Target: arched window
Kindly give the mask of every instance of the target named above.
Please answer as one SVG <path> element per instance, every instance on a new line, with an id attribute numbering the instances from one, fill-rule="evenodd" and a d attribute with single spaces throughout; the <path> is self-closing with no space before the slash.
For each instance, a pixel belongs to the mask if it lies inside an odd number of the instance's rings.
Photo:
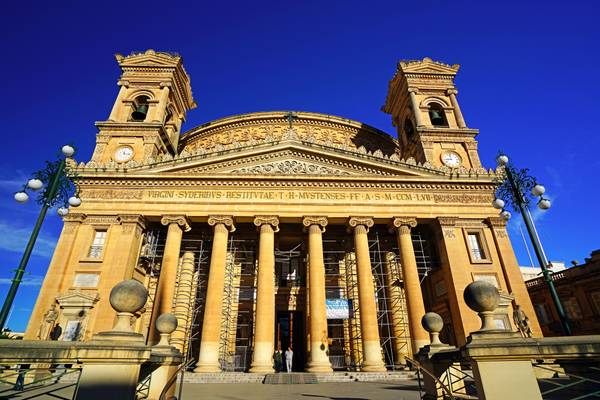
<path id="1" fill-rule="evenodd" d="M 431 123 L 433 126 L 448 127 L 448 123 L 446 119 L 445 113 L 441 105 L 437 103 L 431 103 L 429 106 L 429 111 L 428 111 Z"/>
<path id="2" fill-rule="evenodd" d="M 134 103 L 134 110 L 131 115 L 131 119 L 134 121 L 144 121 L 146 118 L 148 112 L 149 106 L 148 102 L 149 98 L 144 95 L 135 98 Z"/>
<path id="3" fill-rule="evenodd" d="M 404 130 L 407 138 L 409 138 L 413 136 L 414 132 L 414 127 L 412 121 L 411 122 L 410 118 L 406 118 L 405 122 L 404 123 Z"/>

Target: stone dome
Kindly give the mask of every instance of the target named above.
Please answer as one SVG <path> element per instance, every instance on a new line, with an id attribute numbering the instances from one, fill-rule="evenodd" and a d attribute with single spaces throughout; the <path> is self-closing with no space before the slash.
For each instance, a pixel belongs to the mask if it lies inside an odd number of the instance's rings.
<path id="1" fill-rule="evenodd" d="M 396 139 L 384 132 L 368 125 L 355 121 L 331 115 L 307 112 L 272 111 L 274 112 L 258 112 L 227 117 L 206 123 L 190 130 L 183 134 L 180 141 L 180 152 L 194 153 L 217 149 L 221 146 L 236 145 L 245 146 L 268 139 L 279 140 L 292 137 L 299 140 L 355 150 L 363 147 L 368 152 L 380 151 L 385 155 L 390 156 L 395 153 L 400 156 L 400 150 Z M 292 132 L 290 132 L 290 114 L 292 122 Z"/>

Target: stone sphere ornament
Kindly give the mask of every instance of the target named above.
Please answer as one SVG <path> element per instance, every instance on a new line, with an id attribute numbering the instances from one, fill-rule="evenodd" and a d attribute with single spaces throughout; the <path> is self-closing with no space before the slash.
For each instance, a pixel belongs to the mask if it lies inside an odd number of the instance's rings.
<path id="1" fill-rule="evenodd" d="M 442 317 L 438 314 L 433 312 L 428 312 L 422 317 L 421 322 L 423 327 L 430 335 L 431 346 L 436 346 L 443 345 L 439 338 L 439 334 L 443 328 L 444 324 Z"/>
<path id="2" fill-rule="evenodd" d="M 21 203 L 25 203 L 29 198 L 28 194 L 25 192 L 17 192 L 16 194 L 15 192 L 14 198 L 17 202 Z"/>
<path id="3" fill-rule="evenodd" d="M 173 313 L 164 313 L 159 316 L 156 320 L 155 325 L 156 330 L 160 333 L 160 340 L 157 344 L 157 346 L 170 346 L 170 337 L 172 333 L 177 329 L 178 323 L 177 319 Z"/>
<path id="4" fill-rule="evenodd" d="M 112 307 L 118 312 L 134 313 L 140 310 L 146 303 L 148 296 L 147 290 L 142 283 L 133 279 L 129 279 L 121 282 L 114 286 L 110 293 L 109 300 Z"/>
<path id="5" fill-rule="evenodd" d="M 468 307 L 477 312 L 482 320 L 482 326 L 480 331 L 495 330 L 497 329 L 494 324 L 493 313 L 499 305 L 500 295 L 498 289 L 493 285 L 487 282 L 481 281 L 476 281 L 469 284 L 464 291 L 463 297 Z"/>
<path id="6" fill-rule="evenodd" d="M 111 331 L 116 332 L 121 332 L 134 333 L 133 328 L 131 324 L 132 318 L 135 312 L 141 310 L 146 303 L 148 296 L 147 290 L 141 282 L 132 279 L 123 281 L 118 284 L 111 290 L 109 298 L 110 303 L 117 313 L 117 322 Z"/>
<path id="7" fill-rule="evenodd" d="M 37 179 L 33 178 L 35 179 L 30 179 L 27 184 L 28 187 L 33 190 L 38 190 L 42 188 L 43 187 L 43 183 L 41 180 Z"/>

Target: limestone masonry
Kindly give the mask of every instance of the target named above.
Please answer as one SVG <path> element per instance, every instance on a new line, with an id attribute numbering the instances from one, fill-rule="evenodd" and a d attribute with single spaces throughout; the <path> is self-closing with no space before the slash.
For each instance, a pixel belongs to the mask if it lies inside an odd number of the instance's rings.
<path id="1" fill-rule="evenodd" d="M 327 372 L 337 368 L 374 372 L 400 367 L 430 339 L 420 322 L 426 311 L 437 312 L 445 322 L 440 337 L 444 343 L 463 345 L 468 334 L 478 329 L 481 322 L 462 300 L 465 286 L 480 279 L 498 287 L 502 298 L 493 318 L 496 326 L 513 330 L 513 308 L 518 304 L 529 318 L 534 336 L 542 335 L 506 231 L 506 225 L 492 205 L 496 173 L 481 166 L 477 150 L 477 130 L 468 127 L 459 106 L 454 80 L 459 67 L 430 60 L 401 61 L 389 85 L 383 111 L 390 115 L 399 139 L 363 123 L 331 115 L 294 111 L 261 112 L 227 117 L 181 132 L 186 114 L 196 107 L 189 78 L 178 55 L 151 51 L 116 57 L 122 71 L 117 97 L 107 120 L 98 122 L 96 147 L 90 160 L 69 163 L 79 185 L 82 205 L 64 217 L 64 226 L 24 338 L 89 341 L 95 333 L 111 330 L 116 316 L 109 304 L 109 291 L 119 282 L 133 278 L 143 283 L 150 295 L 147 305 L 132 318 L 133 328 L 152 345 L 160 339 L 153 327 L 156 316 L 172 311 L 179 322 L 170 342 L 195 362 L 195 372 L 245 371 L 264 374 L 285 366 L 275 351 L 293 349 L 293 371 Z"/>

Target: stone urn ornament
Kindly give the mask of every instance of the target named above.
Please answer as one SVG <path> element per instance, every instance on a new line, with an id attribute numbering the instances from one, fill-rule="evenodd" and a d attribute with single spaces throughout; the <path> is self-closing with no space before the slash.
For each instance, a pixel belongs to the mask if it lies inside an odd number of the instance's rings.
<path id="1" fill-rule="evenodd" d="M 500 331 L 494 324 L 494 312 L 498 306 L 500 298 L 499 290 L 493 285 L 487 282 L 481 281 L 474 281 L 467 286 L 464 291 L 463 297 L 468 307 L 477 312 L 482 321 L 482 325 L 479 332 L 492 331 Z"/>

